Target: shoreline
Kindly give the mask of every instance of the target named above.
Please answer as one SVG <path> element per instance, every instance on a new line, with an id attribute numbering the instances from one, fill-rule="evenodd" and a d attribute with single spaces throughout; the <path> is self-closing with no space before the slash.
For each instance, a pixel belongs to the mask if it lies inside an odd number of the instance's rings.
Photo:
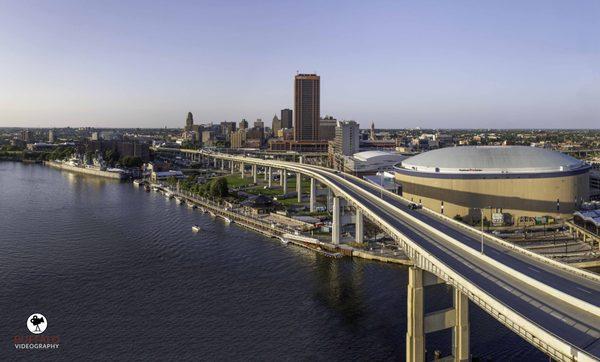
<path id="1" fill-rule="evenodd" d="M 375 261 L 409 266 L 414 264 L 407 258 L 395 258 L 388 256 L 380 255 L 346 245 L 336 245 L 308 237 L 294 235 L 294 230 L 287 230 L 259 219 L 253 218 L 228 210 L 222 206 L 212 201 L 203 199 L 185 192 L 180 192 L 168 189 L 158 184 L 149 183 L 151 187 L 161 191 L 166 191 L 171 193 L 175 196 L 185 199 L 187 203 L 191 203 L 201 207 L 215 217 L 227 218 L 241 226 L 269 237 L 278 239 L 284 244 L 291 244 L 308 249 L 324 256 L 338 258 L 343 256 L 363 259 Z"/>

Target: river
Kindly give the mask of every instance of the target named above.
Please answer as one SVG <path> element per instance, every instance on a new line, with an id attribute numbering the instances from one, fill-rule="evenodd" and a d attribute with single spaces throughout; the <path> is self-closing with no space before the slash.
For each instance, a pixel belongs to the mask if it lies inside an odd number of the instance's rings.
<path id="1" fill-rule="evenodd" d="M 291 245 L 287 246 L 236 225 L 229 225 L 169 200 L 156 193 L 147 193 L 126 183 L 15 162 L 0 162 L 0 360 L 40 359 L 59 360 L 95 359 L 99 360 L 170 359 L 221 360 L 404 360 L 406 325 L 406 295 L 407 273 L 405 267 L 349 258 L 331 259 Z M 546 357 L 471 303 L 471 350 L 473 355 L 497 361 L 515 360 L 546 361 Z M 16 350 L 12 342 L 15 335 L 30 335 L 25 322 L 32 313 L 42 313 L 48 321 L 43 335 L 60 337 L 60 348 L 51 350 Z M 445 307 L 450 301 L 449 288 L 442 285 L 426 290 L 427 309 Z M 427 349 L 449 353 L 451 333 L 445 331 L 427 335 Z M 192 224 L 199 224 L 203 229 L 198 235 L 191 232 Z"/>

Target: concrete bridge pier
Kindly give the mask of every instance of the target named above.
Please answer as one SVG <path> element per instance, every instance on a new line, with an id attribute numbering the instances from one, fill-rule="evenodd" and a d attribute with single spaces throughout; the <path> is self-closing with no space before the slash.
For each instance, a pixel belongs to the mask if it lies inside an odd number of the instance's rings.
<path id="1" fill-rule="evenodd" d="M 235 173 L 234 168 L 234 162 L 232 161 L 230 161 L 231 174 L 233 175 Z"/>
<path id="2" fill-rule="evenodd" d="M 221 159 L 221 170 L 225 170 L 225 160 L 223 159 Z"/>
<path id="3" fill-rule="evenodd" d="M 298 203 L 301 203 L 302 201 L 302 177 L 300 172 L 296 173 L 296 185 L 297 199 Z"/>
<path id="4" fill-rule="evenodd" d="M 256 184 L 258 180 L 257 165 L 255 164 L 252 165 L 252 169 L 253 183 L 255 183 Z"/>
<path id="5" fill-rule="evenodd" d="M 281 183 L 283 187 L 283 194 L 287 194 L 288 189 L 287 186 L 287 173 L 286 171 L 282 169 L 281 172 L 282 177 L 281 178 Z"/>
<path id="6" fill-rule="evenodd" d="M 332 212 L 332 243 L 338 246 L 340 242 L 341 226 L 340 203 L 340 197 L 334 195 L 333 199 Z"/>
<path id="7" fill-rule="evenodd" d="M 263 167 L 263 171 L 264 181 L 267 181 L 268 175 L 267 171 L 267 167 Z"/>
<path id="8" fill-rule="evenodd" d="M 407 324 L 406 347 L 406 360 L 410 362 L 420 362 L 425 361 L 425 337 L 426 333 L 434 332 L 449 328 L 453 329 L 453 360 L 457 362 L 469 361 L 469 329 L 468 306 L 468 297 L 454 288 L 454 303 L 453 307 L 424 314 L 424 291 L 427 286 L 445 283 L 434 275 L 414 266 L 409 268 L 409 278 L 407 300 Z"/>
<path id="9" fill-rule="evenodd" d="M 214 158 L 213 161 L 213 168 L 217 169 L 215 168 L 219 167 L 217 165 L 217 158 Z"/>
<path id="10" fill-rule="evenodd" d="M 309 201 L 310 212 L 315 212 L 316 206 L 316 181 L 315 179 L 311 177 L 310 182 L 310 203 Z"/>
<path id="11" fill-rule="evenodd" d="M 272 167 L 268 167 L 268 172 L 267 170 L 268 176 L 268 187 L 269 189 L 272 188 Z"/>
<path id="12" fill-rule="evenodd" d="M 245 163 L 241 162 L 240 165 L 240 170 L 241 178 L 244 178 L 245 176 Z"/>
<path id="13" fill-rule="evenodd" d="M 280 169 L 279 172 L 279 176 L 280 174 L 279 180 L 280 186 L 283 186 L 284 184 L 284 175 L 283 177 L 284 173 L 285 173 L 283 169 Z"/>
<path id="14" fill-rule="evenodd" d="M 363 216 L 363 212 L 360 208 L 356 208 L 355 221 L 355 242 L 360 243 L 364 242 L 364 231 Z"/>

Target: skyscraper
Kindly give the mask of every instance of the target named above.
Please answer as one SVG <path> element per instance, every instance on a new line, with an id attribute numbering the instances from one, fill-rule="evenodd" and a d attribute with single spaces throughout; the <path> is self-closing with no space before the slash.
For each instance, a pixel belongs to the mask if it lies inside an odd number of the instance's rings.
<path id="1" fill-rule="evenodd" d="M 191 131 L 193 128 L 193 116 L 191 112 L 188 112 L 187 118 L 186 121 L 185 131 Z"/>
<path id="2" fill-rule="evenodd" d="M 315 141 L 319 140 L 320 97 L 320 77 L 315 74 L 299 74 L 295 76 L 295 91 L 294 120 L 294 141 Z"/>
<path id="3" fill-rule="evenodd" d="M 281 127 L 282 129 L 289 128 L 289 129 L 293 128 L 293 120 L 292 115 L 293 117 L 293 111 L 290 109 L 281 109 Z"/>
<path id="4" fill-rule="evenodd" d="M 248 122 L 244 119 L 242 119 L 239 123 L 239 129 L 243 130 L 248 129 Z"/>
<path id="5" fill-rule="evenodd" d="M 359 151 L 359 125 L 354 121 L 338 121 L 335 132 L 334 147 L 334 152 L 339 155 L 350 156 Z"/>
<path id="6" fill-rule="evenodd" d="M 275 114 L 272 121 L 272 126 L 271 128 L 273 133 L 275 137 L 277 137 L 277 133 L 281 128 L 282 130 L 282 122 Z"/>

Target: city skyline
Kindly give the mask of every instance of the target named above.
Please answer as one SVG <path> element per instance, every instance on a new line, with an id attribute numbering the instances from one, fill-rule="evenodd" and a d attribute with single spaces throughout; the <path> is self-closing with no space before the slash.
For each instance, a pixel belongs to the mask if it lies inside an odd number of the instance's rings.
<path id="1" fill-rule="evenodd" d="M 371 4 L 334 2 L 319 5 L 319 12 L 310 11 L 314 6 L 284 2 L 256 5 L 245 3 L 209 4 L 179 3 L 177 7 L 164 4 L 103 2 L 98 4 L 15 2 L 0 4 L 0 20 L 6 26 L 0 37 L 5 50 L 0 71 L 4 83 L 0 90 L 0 127 L 36 127 L 91 126 L 104 127 L 180 127 L 187 111 L 192 111 L 199 123 L 261 118 L 268 121 L 283 108 L 293 108 L 293 77 L 297 72 L 321 75 L 321 116 L 331 115 L 341 120 L 355 120 L 365 129 L 374 121 L 377 128 L 595 128 L 600 120 L 600 74 L 596 68 L 600 52 L 596 22 L 600 9 L 597 2 L 495 2 Z"/>

